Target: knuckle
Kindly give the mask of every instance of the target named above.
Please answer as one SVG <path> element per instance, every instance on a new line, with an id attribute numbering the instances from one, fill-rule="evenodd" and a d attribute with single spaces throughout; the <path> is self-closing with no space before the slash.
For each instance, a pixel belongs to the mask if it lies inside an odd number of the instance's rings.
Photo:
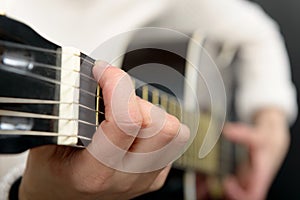
<path id="1" fill-rule="evenodd" d="M 157 191 L 158 190 L 162 188 L 164 184 L 164 182 L 157 182 L 151 186 L 149 190 L 149 192 Z"/>
<path id="2" fill-rule="evenodd" d="M 167 116 L 166 114 L 166 120 L 162 131 L 163 131 L 164 134 L 169 137 L 172 138 L 176 137 L 176 136 L 178 133 L 180 127 L 180 123 L 178 119 L 174 116 L 168 114 Z"/>
<path id="3" fill-rule="evenodd" d="M 181 124 L 180 128 L 180 132 L 178 141 L 182 143 L 187 143 L 190 138 L 191 132 L 190 134 L 190 130 L 186 125 L 182 124 Z"/>
<path id="4" fill-rule="evenodd" d="M 110 73 L 111 74 L 120 76 L 121 74 L 123 76 L 127 74 L 126 72 L 121 69 L 117 67 L 112 66 L 108 66 L 106 70 L 106 72 Z"/>
<path id="5" fill-rule="evenodd" d="M 136 189 L 132 183 L 129 183 L 125 182 L 125 184 L 121 184 L 119 188 L 118 189 L 119 192 L 122 193 L 129 193 L 133 191 L 133 190 L 137 190 Z"/>
<path id="6" fill-rule="evenodd" d="M 140 128 L 142 126 L 143 120 L 142 116 L 139 109 L 137 108 L 139 107 L 135 107 L 133 108 L 129 108 L 128 113 L 129 111 L 128 115 L 129 114 L 131 124 L 130 122 L 129 126 L 132 126 L 134 129 L 134 127 L 138 127 Z"/>
<path id="7" fill-rule="evenodd" d="M 151 192 L 158 190 L 162 188 L 166 180 L 166 177 L 161 177 L 159 178 L 154 182 L 153 183 L 149 188 L 148 191 Z"/>

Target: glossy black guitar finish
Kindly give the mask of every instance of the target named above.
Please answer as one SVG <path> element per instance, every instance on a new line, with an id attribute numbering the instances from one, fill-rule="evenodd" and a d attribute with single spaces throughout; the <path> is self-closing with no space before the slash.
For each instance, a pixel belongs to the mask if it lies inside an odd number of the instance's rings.
<path id="1" fill-rule="evenodd" d="M 0 97 L 2 97 L 0 104 L 0 131 L 7 131 L 14 134 L 0 134 L 0 153 L 18 153 L 33 147 L 48 144 L 58 144 L 58 137 L 54 135 L 41 135 L 38 133 L 57 133 L 59 129 L 60 112 L 59 109 L 61 97 L 60 87 L 64 84 L 61 80 L 61 62 L 62 56 L 61 47 L 46 40 L 25 24 L 19 22 L 4 16 L 0 16 Z M 85 123 L 78 123 L 78 132 L 84 130 L 84 137 L 90 138 L 95 129 L 97 123 L 95 111 L 96 107 L 95 97 L 97 85 L 95 82 L 90 80 L 92 76 L 92 68 L 94 60 L 80 53 L 80 79 L 79 104 L 84 102 L 83 106 L 79 106 L 78 110 L 79 114 L 78 119 Z M 79 138 L 76 145 L 81 146 L 83 142 Z M 16 103 L 15 99 L 21 101 Z M 16 135 L 14 132 L 21 133 Z M 6 96 L 9 99 L 5 101 Z M 30 134 L 22 134 L 26 132 Z"/>
<path id="2" fill-rule="evenodd" d="M 40 62 L 51 65 L 55 65 L 60 56 L 56 54 L 50 54 L 38 51 L 30 51 L 26 49 L 21 49 L 17 46 L 11 46 L 7 43 L 4 42 L 0 43 L 1 55 L 0 80 L 0 96 L 5 97 L 27 98 L 34 99 L 45 99 L 54 100 L 54 98 L 59 98 L 57 91 L 57 85 L 33 78 L 29 78 L 25 75 L 28 71 L 36 74 L 45 75 L 50 78 L 57 78 L 59 71 L 55 71 L 45 68 L 38 68 L 34 67 L 34 62 Z M 9 41 L 18 44 L 30 45 L 35 47 L 44 48 L 56 51 L 59 47 L 41 37 L 33 30 L 29 27 L 25 25 L 4 16 L 0 16 L 0 39 L 3 41 Z M 12 153 L 21 152 L 32 147 L 44 144 L 56 144 L 56 138 L 49 136 L 45 137 L 41 136 L 15 135 L 0 135 L 0 153 Z M 45 131 L 49 130 L 54 131 L 57 129 L 57 125 L 53 121 L 49 120 L 15 117 L 10 117 L 0 116 L 0 123 L 1 129 L 10 129 L 15 128 L 21 130 L 27 129 L 39 131 Z M 57 106 L 49 105 L 15 104 L 7 103 L 0 103 L 0 109 L 28 112 L 28 111 L 43 114 L 51 114 L 58 115 Z M 12 73 L 11 70 L 16 70 L 23 71 L 23 73 Z M 13 59 L 17 57 L 20 59 Z"/>

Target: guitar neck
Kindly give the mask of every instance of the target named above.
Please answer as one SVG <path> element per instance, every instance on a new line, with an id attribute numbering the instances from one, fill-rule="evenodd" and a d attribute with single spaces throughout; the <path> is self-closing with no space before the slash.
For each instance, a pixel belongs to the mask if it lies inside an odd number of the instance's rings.
<path id="1" fill-rule="evenodd" d="M 104 106 L 101 90 L 96 82 L 93 78 L 92 71 L 94 60 L 73 48 L 64 48 L 48 51 L 44 51 L 39 48 L 1 41 L 0 44 L 4 50 L 2 57 L 0 80 L 1 84 L 0 97 L 0 138 L 5 144 L 0 152 L 11 153 L 19 152 L 32 147 L 43 144 L 53 144 L 83 147 L 88 145 L 98 125 L 105 119 Z M 155 104 L 159 105 L 168 112 L 180 118 L 182 112 L 180 102 L 168 91 L 164 91 L 137 79 L 133 78 L 133 82 L 137 88 L 136 91 L 137 95 L 146 100 Z M 9 141 L 11 137 L 13 146 Z M 38 143 L 36 138 L 41 138 Z M 16 137 L 20 139 L 16 142 Z M 25 145 L 23 141 L 28 141 Z M 20 141 L 23 145 L 18 145 Z M 44 60 L 48 61 L 46 64 Z"/>

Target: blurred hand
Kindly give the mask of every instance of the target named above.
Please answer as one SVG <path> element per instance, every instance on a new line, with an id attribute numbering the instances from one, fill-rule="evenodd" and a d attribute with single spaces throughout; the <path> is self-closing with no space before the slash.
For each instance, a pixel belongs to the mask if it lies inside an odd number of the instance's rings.
<path id="1" fill-rule="evenodd" d="M 162 162 L 164 158 L 168 158 L 173 156 L 174 152 L 179 153 L 189 138 L 189 131 L 174 117 L 165 113 L 164 116 L 164 123 L 157 122 L 157 120 L 153 119 L 152 111 L 156 109 L 153 105 L 137 97 L 126 80 L 130 80 L 125 72 L 117 68 L 103 65 L 105 64 L 98 61 L 93 69 L 95 79 L 99 82 L 103 95 L 105 107 L 105 120 L 102 122 L 94 135 L 92 142 L 87 149 L 78 149 L 70 147 L 58 146 L 52 145 L 35 148 L 30 150 L 26 169 L 20 187 L 19 197 L 21 200 L 48 199 L 78 199 L 82 200 L 99 199 L 129 199 L 141 194 L 159 189 L 163 184 L 169 171 L 171 161 L 165 160 L 166 164 Z M 134 158 L 135 153 L 145 153 L 154 152 L 171 143 L 174 148 L 164 150 L 160 152 L 160 156 L 143 156 L 147 159 L 140 161 Z M 150 168 L 144 168 L 152 165 L 157 167 L 160 160 L 163 166 L 154 170 Z M 138 173 L 130 172 L 130 167 L 139 170 Z M 128 172 L 117 170 L 116 168 L 122 169 L 123 165 Z M 102 159 L 109 163 L 102 163 Z M 124 152 L 124 154 L 118 154 L 118 152 Z M 115 99 L 119 96 L 122 99 Z M 123 95 L 127 96 L 124 100 Z"/>
<path id="2" fill-rule="evenodd" d="M 241 165 L 238 169 L 235 176 L 228 177 L 224 182 L 225 195 L 230 199 L 259 200 L 266 198 L 268 190 L 275 176 L 281 165 L 289 147 L 290 137 L 285 117 L 279 110 L 272 108 L 261 111 L 255 116 L 255 122 L 254 126 L 250 126 L 243 124 L 227 124 L 224 129 L 224 133 L 227 138 L 232 141 L 243 145 L 248 148 L 249 160 Z"/>

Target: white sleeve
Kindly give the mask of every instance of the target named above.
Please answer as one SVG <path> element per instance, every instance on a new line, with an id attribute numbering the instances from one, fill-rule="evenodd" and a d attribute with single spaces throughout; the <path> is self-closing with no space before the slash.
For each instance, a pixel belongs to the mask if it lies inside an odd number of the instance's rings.
<path id="1" fill-rule="evenodd" d="M 265 13 L 259 6 L 250 2 L 242 0 L 178 0 L 161 19 L 153 24 L 181 31 L 188 32 L 198 29 L 205 35 L 230 44 L 239 47 L 240 51 L 240 61 L 237 72 L 238 84 L 236 99 L 236 107 L 237 113 L 241 120 L 245 121 L 249 121 L 255 112 L 264 107 L 275 106 L 283 110 L 287 115 L 290 122 L 294 121 L 297 115 L 296 92 L 291 80 L 289 59 L 277 24 L 271 19 Z"/>
<path id="2" fill-rule="evenodd" d="M 26 161 L 28 154 L 28 150 L 24 152 L 19 154 L 8 154 L 0 155 L 0 200 L 7 200 L 8 198 L 9 191 L 12 185 L 18 178 L 22 176 L 24 171 Z"/>
<path id="3" fill-rule="evenodd" d="M 16 180 L 22 176 L 25 168 L 25 164 L 19 164 L 11 169 L 5 176 L 0 179 L 0 200 L 8 200 L 9 198 L 9 192 L 11 188 L 11 187 Z"/>

